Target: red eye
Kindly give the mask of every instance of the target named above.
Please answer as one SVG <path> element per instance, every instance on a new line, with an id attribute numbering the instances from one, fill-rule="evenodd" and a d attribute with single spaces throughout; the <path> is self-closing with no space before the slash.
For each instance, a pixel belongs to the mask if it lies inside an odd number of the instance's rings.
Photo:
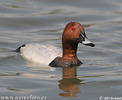
<path id="1" fill-rule="evenodd" d="M 75 30 L 75 28 L 72 28 L 72 30 Z"/>

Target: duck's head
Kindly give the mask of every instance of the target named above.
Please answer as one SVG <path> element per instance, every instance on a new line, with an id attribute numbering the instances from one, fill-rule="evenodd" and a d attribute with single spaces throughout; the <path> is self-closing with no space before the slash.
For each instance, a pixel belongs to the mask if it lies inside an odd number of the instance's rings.
<path id="1" fill-rule="evenodd" d="M 85 34 L 85 33 L 84 29 L 80 23 L 75 22 L 71 22 L 67 24 L 65 28 L 62 36 L 62 40 L 63 52 L 62 57 L 57 57 L 48 65 L 55 67 L 72 67 L 79 66 L 83 63 L 77 58 L 77 51 L 78 43 L 81 43 L 88 46 L 94 47 L 95 45 L 89 41 Z"/>
<path id="2" fill-rule="evenodd" d="M 75 22 L 71 22 L 67 24 L 65 28 L 63 33 L 62 40 L 63 44 L 68 43 L 75 43 L 76 44 L 81 43 L 87 46 L 95 47 L 94 46 L 96 45 L 94 44 L 88 40 L 88 39 L 85 33 L 84 29 L 80 23 Z"/>

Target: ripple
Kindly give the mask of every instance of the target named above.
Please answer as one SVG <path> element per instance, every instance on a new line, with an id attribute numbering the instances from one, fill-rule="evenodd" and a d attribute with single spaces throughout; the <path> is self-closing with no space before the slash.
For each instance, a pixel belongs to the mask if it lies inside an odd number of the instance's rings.
<path id="1" fill-rule="evenodd" d="M 7 72 L 3 73 L 0 73 L 0 77 L 7 76 L 20 76 L 24 73 L 20 72 L 16 72 L 18 73 L 12 72 Z"/>

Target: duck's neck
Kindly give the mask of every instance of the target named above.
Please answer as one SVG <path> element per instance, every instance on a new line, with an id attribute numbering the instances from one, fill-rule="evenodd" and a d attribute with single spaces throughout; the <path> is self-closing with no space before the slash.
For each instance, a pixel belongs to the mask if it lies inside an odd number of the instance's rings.
<path id="1" fill-rule="evenodd" d="M 68 43 L 64 42 L 62 46 L 63 48 L 63 54 L 62 59 L 68 59 L 77 58 L 77 51 L 78 43 L 72 43 L 74 42 L 70 43 L 71 42 Z"/>

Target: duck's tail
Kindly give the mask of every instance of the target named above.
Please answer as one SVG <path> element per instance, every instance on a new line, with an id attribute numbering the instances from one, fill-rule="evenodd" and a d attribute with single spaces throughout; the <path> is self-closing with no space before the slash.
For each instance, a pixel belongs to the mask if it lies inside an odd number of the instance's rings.
<path id="1" fill-rule="evenodd" d="M 20 51 L 21 47 L 25 47 L 25 44 L 23 44 L 23 45 L 19 47 L 14 51 L 20 53 Z"/>

